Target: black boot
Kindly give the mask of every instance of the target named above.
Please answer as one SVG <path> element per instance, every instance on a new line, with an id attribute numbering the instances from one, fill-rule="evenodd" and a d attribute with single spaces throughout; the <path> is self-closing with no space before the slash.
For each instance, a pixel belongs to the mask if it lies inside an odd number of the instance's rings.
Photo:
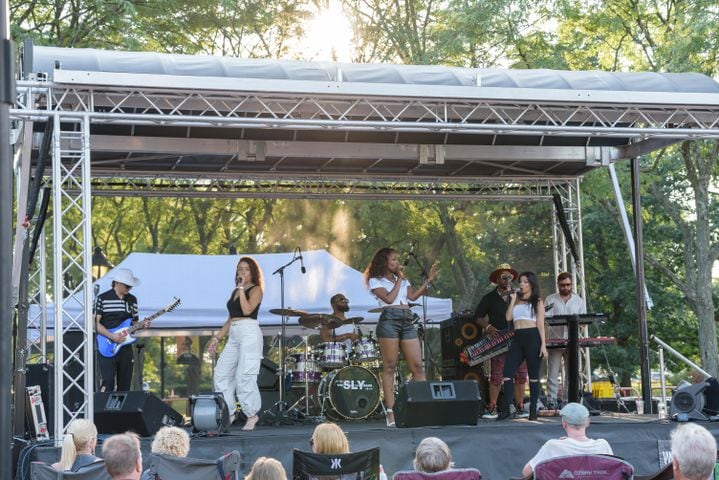
<path id="1" fill-rule="evenodd" d="M 540 386 L 538 381 L 532 382 L 530 379 L 530 399 L 529 420 L 537 420 L 537 406 L 540 390 Z"/>
<path id="2" fill-rule="evenodd" d="M 512 380 L 505 380 L 503 386 L 503 395 L 502 400 L 498 409 L 498 415 L 497 420 L 499 421 L 504 420 L 510 417 L 511 415 L 509 404 L 513 396 L 514 385 Z"/>

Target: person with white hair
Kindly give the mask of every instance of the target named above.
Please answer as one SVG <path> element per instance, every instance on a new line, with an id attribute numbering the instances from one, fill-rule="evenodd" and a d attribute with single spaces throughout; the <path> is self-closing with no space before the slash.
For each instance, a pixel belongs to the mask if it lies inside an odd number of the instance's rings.
<path id="1" fill-rule="evenodd" d="M 537 464 L 549 459 L 563 456 L 574 455 L 606 454 L 613 455 L 612 448 L 605 439 L 592 439 L 586 436 L 586 431 L 590 423 L 589 412 L 582 404 L 572 402 L 567 404 L 560 412 L 563 428 L 568 436 L 557 439 L 550 439 L 541 447 L 537 453 L 525 466 L 522 472 L 525 477 L 532 474 Z"/>
<path id="2" fill-rule="evenodd" d="M 671 435 L 672 466 L 675 480 L 707 480 L 713 477 L 717 454 L 717 443 L 714 437 L 706 428 L 694 423 L 687 423 L 676 428 Z"/>
<path id="3" fill-rule="evenodd" d="M 112 480 L 138 480 L 141 478 L 143 462 L 139 438 L 134 432 L 127 432 L 122 434 L 117 434 L 104 441 L 102 449 L 102 454 L 105 461 L 105 467 Z"/>
<path id="4" fill-rule="evenodd" d="M 75 472 L 84 467 L 102 460 L 94 455 L 97 443 L 97 438 L 98 434 L 97 429 L 92 420 L 86 419 L 75 419 L 69 425 L 66 433 L 63 438 L 60 460 L 52 465 L 56 470 L 67 470 Z"/>
<path id="5" fill-rule="evenodd" d="M 114 270 L 112 277 L 112 285 L 110 289 L 98 295 L 95 301 L 93 310 L 96 327 L 96 333 L 119 345 L 124 342 L 126 335 L 120 328 L 128 319 L 131 325 L 139 321 L 138 310 L 138 299 L 130 293 L 131 289 L 139 285 L 140 281 L 130 269 L 121 268 Z M 128 344 L 119 349 L 114 356 L 108 357 L 101 354 L 97 356 L 101 378 L 101 391 L 114 391 L 117 386 L 117 391 L 127 391 L 131 389 L 133 370 L 133 353 Z M 149 322 L 145 321 L 142 326 L 143 328 L 149 326 Z"/>
<path id="6" fill-rule="evenodd" d="M 430 473 L 438 472 L 450 469 L 453 463 L 451 453 L 447 443 L 436 437 L 426 437 L 420 443 L 417 448 L 413 462 L 414 469 L 421 472 Z"/>

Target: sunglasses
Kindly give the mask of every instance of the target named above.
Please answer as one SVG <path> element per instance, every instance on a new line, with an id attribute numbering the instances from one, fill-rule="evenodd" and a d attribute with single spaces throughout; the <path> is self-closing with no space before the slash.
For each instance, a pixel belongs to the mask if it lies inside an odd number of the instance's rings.
<path id="1" fill-rule="evenodd" d="M 503 280 L 509 280 L 513 279 L 513 276 L 510 274 L 504 274 L 499 277 Z"/>
<path id="2" fill-rule="evenodd" d="M 563 287 L 570 287 L 572 286 L 571 282 L 569 283 L 559 283 L 558 286 Z"/>

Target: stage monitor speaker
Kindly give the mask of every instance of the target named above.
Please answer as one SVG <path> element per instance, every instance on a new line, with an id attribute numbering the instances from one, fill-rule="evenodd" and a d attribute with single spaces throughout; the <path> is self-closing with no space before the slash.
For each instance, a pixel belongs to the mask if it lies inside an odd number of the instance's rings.
<path id="1" fill-rule="evenodd" d="M 167 405 L 159 398 L 152 393 L 141 391 L 96 392 L 94 399 L 95 423 L 99 433 L 108 434 L 121 433 L 127 431 L 133 431 L 143 437 L 152 436 L 163 426 L 181 426 L 183 422 L 183 416 Z"/>
<path id="2" fill-rule="evenodd" d="M 694 384 L 689 384 L 685 382 L 680 384 L 672 396 L 669 415 L 671 419 L 679 421 L 700 420 L 709 420 L 709 417 L 703 413 L 705 402 L 705 396 L 704 391 L 708 388 L 709 384 L 705 382 Z"/>
<path id="3" fill-rule="evenodd" d="M 476 425 L 479 414 L 480 396 L 477 382 L 472 380 L 466 381 L 458 381 L 427 381 L 409 382 L 401 386 L 394 407 L 394 414 L 397 427 L 441 426 L 448 425 Z"/>

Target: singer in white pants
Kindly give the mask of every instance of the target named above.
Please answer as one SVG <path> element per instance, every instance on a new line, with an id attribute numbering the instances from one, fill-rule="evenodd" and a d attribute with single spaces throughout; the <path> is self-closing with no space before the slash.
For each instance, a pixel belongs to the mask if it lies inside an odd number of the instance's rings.
<path id="1" fill-rule="evenodd" d="M 262 287 L 262 273 L 257 263 L 251 257 L 241 257 L 238 263 L 235 278 L 236 287 L 227 302 L 228 318 L 221 329 L 208 344 L 208 353 L 215 355 L 220 339 L 229 333 L 229 337 L 215 368 L 214 377 L 215 389 L 223 394 L 230 413 L 230 424 L 234 421 L 237 400 L 239 402 L 243 412 L 248 418 L 242 430 L 253 430 L 259 418 L 257 413 L 261 407 L 261 399 L 257 382 L 263 351 L 263 339 L 257 318 L 263 294 Z"/>
<path id="2" fill-rule="evenodd" d="M 248 418 L 255 416 L 261 407 L 261 399 L 257 383 L 262 358 L 263 340 L 258 321 L 253 319 L 243 319 L 232 322 L 229 331 L 229 338 L 219 358 L 215 368 L 214 377 L 215 390 L 222 393 L 228 406 L 230 415 L 235 415 L 235 404 L 239 401 L 242 411 Z"/>

